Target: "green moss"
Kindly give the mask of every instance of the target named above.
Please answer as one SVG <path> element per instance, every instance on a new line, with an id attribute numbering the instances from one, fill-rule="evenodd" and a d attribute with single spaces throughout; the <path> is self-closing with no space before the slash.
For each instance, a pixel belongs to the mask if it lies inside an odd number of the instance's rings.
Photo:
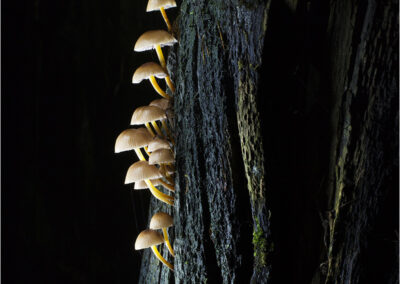
<path id="1" fill-rule="evenodd" d="M 268 243 L 265 237 L 264 238 L 264 233 L 260 225 L 258 218 L 256 218 L 256 227 L 253 231 L 253 238 L 252 242 L 254 247 L 254 256 L 256 268 L 258 268 L 263 267 L 267 265 L 267 257 L 268 251 L 273 249 L 273 247 L 268 248 Z"/>

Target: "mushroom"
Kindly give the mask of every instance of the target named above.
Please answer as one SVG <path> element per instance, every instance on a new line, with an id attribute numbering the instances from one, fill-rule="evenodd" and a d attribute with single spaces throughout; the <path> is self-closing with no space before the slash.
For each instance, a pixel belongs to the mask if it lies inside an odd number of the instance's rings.
<path id="1" fill-rule="evenodd" d="M 162 235 L 156 231 L 154 230 L 149 229 L 142 231 L 138 236 L 135 242 L 135 250 L 139 250 L 144 249 L 151 247 L 152 250 L 156 257 L 165 265 L 170 269 L 173 271 L 174 270 L 174 266 L 162 257 L 157 248 L 156 245 L 160 244 L 164 242 L 164 239 Z"/>
<path id="2" fill-rule="evenodd" d="M 134 74 L 132 78 L 132 82 L 133 84 L 137 84 L 141 82 L 141 81 L 145 79 L 149 79 L 153 87 L 156 91 L 159 94 L 163 97 L 170 100 L 170 96 L 165 92 L 161 89 L 156 80 L 155 77 L 160 78 L 162 79 L 167 77 L 168 75 L 164 69 L 158 64 L 153 62 L 149 62 L 140 66 L 134 73 Z M 169 86 L 172 91 L 173 86 Z"/>
<path id="3" fill-rule="evenodd" d="M 146 128 L 140 128 L 138 129 L 128 129 L 121 132 L 116 141 L 115 146 L 115 153 L 119 153 L 124 151 L 135 150 L 137 155 L 140 160 L 146 160 L 141 151 L 140 148 L 144 148 L 152 141 L 152 137 L 149 133 Z"/>
<path id="4" fill-rule="evenodd" d="M 149 164 L 151 165 L 158 164 L 163 168 L 165 169 L 165 165 L 168 164 L 174 163 L 174 157 L 172 151 L 169 149 L 158 149 L 150 154 L 149 160 Z M 171 179 L 169 174 L 167 170 L 165 170 L 165 175 L 167 180 L 174 186 L 174 181 Z M 166 187 L 164 184 L 163 185 Z"/>
<path id="5" fill-rule="evenodd" d="M 161 131 L 156 122 L 158 120 L 162 120 L 166 119 L 166 116 L 165 111 L 157 107 L 153 106 L 141 106 L 136 109 L 133 114 L 131 120 L 131 125 L 138 125 L 145 124 L 145 125 L 148 130 L 152 135 L 152 136 L 156 136 L 155 135 L 150 126 L 149 123 L 151 123 L 159 136 L 165 137 Z"/>
<path id="6" fill-rule="evenodd" d="M 160 149 L 171 149 L 171 147 L 168 141 L 168 140 L 160 138 L 159 136 L 155 136 L 149 143 L 148 146 L 148 150 L 149 152 L 153 152 Z"/>
<path id="7" fill-rule="evenodd" d="M 172 30 L 171 25 L 166 14 L 165 9 L 172 8 L 177 6 L 175 0 L 149 0 L 146 10 L 146 12 L 160 10 L 161 13 L 169 31 L 171 31 Z"/>
<path id="8" fill-rule="evenodd" d="M 134 47 L 134 51 L 140 52 L 153 49 L 156 49 L 157 55 L 162 67 L 166 70 L 166 63 L 162 52 L 161 47 L 166 46 L 171 46 L 177 42 L 177 41 L 171 34 L 166 31 L 162 30 L 152 30 L 146 32 L 142 34 L 136 42 Z"/>
<path id="9" fill-rule="evenodd" d="M 152 101 L 149 105 L 150 106 L 155 106 L 160 108 L 164 110 L 166 110 L 170 107 L 169 106 L 170 101 L 168 99 L 162 98 L 161 99 L 157 99 Z"/>
<path id="10" fill-rule="evenodd" d="M 173 218 L 169 214 L 162 212 L 158 212 L 152 216 L 150 223 L 150 229 L 156 230 L 161 229 L 163 233 L 165 242 L 169 251 L 174 258 L 174 253 L 173 249 L 169 241 L 168 236 L 167 228 L 173 225 Z"/>
<path id="11" fill-rule="evenodd" d="M 142 181 L 138 181 L 134 183 L 134 190 L 138 190 L 147 189 L 148 187 L 144 180 L 140 180 Z M 161 185 L 160 180 L 158 179 L 153 179 L 151 180 L 150 180 L 154 186 L 158 186 Z"/>
<path id="12" fill-rule="evenodd" d="M 157 179 L 162 177 L 162 175 L 158 169 L 153 165 L 149 165 L 147 161 L 139 161 L 131 165 L 127 172 L 125 180 L 125 184 L 127 184 L 139 181 L 144 180 L 152 194 L 158 199 L 170 205 L 173 205 L 174 197 L 165 194 L 160 191 L 152 184 L 151 179 Z"/>

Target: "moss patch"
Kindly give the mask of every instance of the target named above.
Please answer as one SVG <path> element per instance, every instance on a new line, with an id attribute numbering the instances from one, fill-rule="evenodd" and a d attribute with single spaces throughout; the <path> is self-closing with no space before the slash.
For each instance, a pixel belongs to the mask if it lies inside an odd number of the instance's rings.
<path id="1" fill-rule="evenodd" d="M 256 218 L 256 226 L 254 230 L 253 231 L 253 238 L 252 242 L 254 247 L 254 252 L 255 266 L 257 269 L 263 267 L 267 265 L 267 257 L 268 253 L 272 248 L 272 244 L 270 248 L 269 249 L 267 240 L 264 236 L 264 232 L 261 227 L 258 218 Z"/>

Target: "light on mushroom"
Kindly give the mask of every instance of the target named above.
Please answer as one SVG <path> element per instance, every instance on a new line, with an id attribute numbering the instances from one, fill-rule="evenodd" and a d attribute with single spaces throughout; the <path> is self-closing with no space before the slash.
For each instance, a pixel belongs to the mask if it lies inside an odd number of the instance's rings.
<path id="1" fill-rule="evenodd" d="M 151 140 L 152 142 L 152 137 L 149 133 L 145 128 L 141 128 L 137 129 L 128 129 L 123 131 L 118 137 L 115 144 L 115 153 L 123 152 L 124 151 L 135 150 L 137 155 L 140 160 L 146 160 L 142 153 L 140 149 L 146 147 Z"/>
<path id="2" fill-rule="evenodd" d="M 138 236 L 135 242 L 135 250 L 139 250 L 144 249 L 151 247 L 152 250 L 156 257 L 165 265 L 170 269 L 173 271 L 174 270 L 174 266 L 162 257 L 157 248 L 156 245 L 160 244 L 164 242 L 164 239 L 162 235 L 156 231 L 151 229 L 147 229 L 147 230 L 142 231 Z"/>
<path id="3" fill-rule="evenodd" d="M 134 112 L 131 119 L 131 125 L 136 125 L 145 124 L 150 133 L 154 136 L 154 134 L 149 124 L 150 123 L 152 124 L 158 135 L 164 137 L 163 133 L 161 131 L 156 122 L 158 120 L 162 120 L 166 119 L 166 116 L 165 111 L 157 107 L 153 106 L 141 106 L 143 107 L 138 107 Z"/>
<path id="4" fill-rule="evenodd" d="M 146 10 L 146 12 L 160 10 L 161 13 L 169 31 L 171 31 L 172 28 L 165 11 L 165 9 L 176 7 L 176 3 L 175 0 L 149 0 Z"/>
<path id="5" fill-rule="evenodd" d="M 174 197 L 165 194 L 160 191 L 152 184 L 151 179 L 157 179 L 162 177 L 162 175 L 157 168 L 153 165 L 149 165 L 147 161 L 139 161 L 130 166 L 126 175 L 125 184 L 127 184 L 139 181 L 144 180 L 154 197 L 170 205 L 173 205 Z"/>
<path id="6" fill-rule="evenodd" d="M 150 229 L 156 230 L 161 229 L 162 229 L 164 237 L 164 239 L 168 249 L 172 256 L 175 256 L 174 253 L 173 249 L 169 241 L 168 236 L 167 228 L 173 225 L 173 218 L 169 214 L 162 212 L 156 212 L 158 213 L 154 214 L 150 222 Z"/>
<path id="7" fill-rule="evenodd" d="M 135 84 L 140 83 L 141 81 L 145 79 L 149 79 L 153 87 L 156 91 L 159 94 L 163 97 L 169 100 L 170 96 L 161 89 L 156 80 L 155 77 L 160 78 L 162 79 L 167 77 L 168 74 L 166 72 L 159 64 L 153 62 L 149 62 L 142 65 L 135 71 L 133 76 L 132 79 L 132 83 Z"/>

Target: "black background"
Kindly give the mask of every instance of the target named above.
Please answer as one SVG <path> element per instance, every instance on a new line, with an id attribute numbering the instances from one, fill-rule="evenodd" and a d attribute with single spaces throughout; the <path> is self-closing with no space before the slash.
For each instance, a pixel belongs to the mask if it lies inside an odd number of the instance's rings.
<path id="1" fill-rule="evenodd" d="M 114 154 L 114 142 L 120 132 L 129 127 L 130 117 L 136 107 L 147 104 L 157 97 L 147 81 L 135 86 L 130 83 L 133 72 L 141 63 L 158 60 L 154 52 L 133 53 L 133 45 L 140 34 L 149 29 L 165 28 L 159 12 L 145 13 L 145 1 L 89 1 L 37 1 L 2 1 L 2 233 L 2 280 L 6 283 L 132 283 L 137 282 L 140 263 L 140 254 L 131 248 L 139 229 L 146 227 L 148 193 L 143 191 L 132 193 L 129 186 L 123 185 L 126 170 L 136 159 L 133 153 Z M 177 12 L 170 10 L 169 14 L 173 19 Z"/>

